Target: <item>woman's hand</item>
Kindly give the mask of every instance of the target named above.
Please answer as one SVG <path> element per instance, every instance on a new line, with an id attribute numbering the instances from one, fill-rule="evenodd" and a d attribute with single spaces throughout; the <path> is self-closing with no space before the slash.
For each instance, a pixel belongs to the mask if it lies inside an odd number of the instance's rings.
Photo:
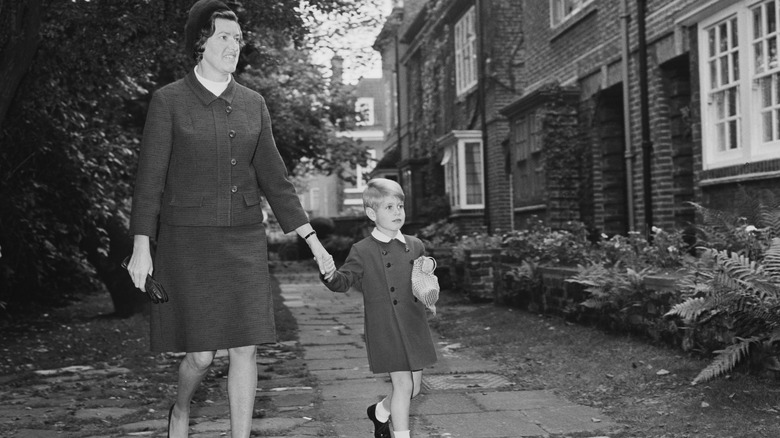
<path id="1" fill-rule="evenodd" d="M 135 287 L 145 292 L 146 275 L 151 275 L 153 271 L 153 265 L 148 236 L 136 235 L 134 238 L 134 247 L 132 255 L 127 268 Z"/>
<path id="2" fill-rule="evenodd" d="M 328 280 L 335 270 L 335 263 L 333 258 L 323 246 L 316 237 L 314 237 L 309 239 L 309 245 L 314 257 L 317 262 L 320 273 L 326 276 Z"/>

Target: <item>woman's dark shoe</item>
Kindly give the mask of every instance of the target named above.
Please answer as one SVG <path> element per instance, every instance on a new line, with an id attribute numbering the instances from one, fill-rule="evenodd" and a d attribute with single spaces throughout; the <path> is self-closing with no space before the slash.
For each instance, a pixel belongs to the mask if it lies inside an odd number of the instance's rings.
<path id="1" fill-rule="evenodd" d="M 172 413 L 175 404 L 176 403 L 172 404 L 169 410 L 167 428 L 167 437 L 170 438 L 170 429 Z"/>
<path id="2" fill-rule="evenodd" d="M 375 430 L 374 435 L 375 438 L 391 438 L 389 423 L 389 421 L 385 422 L 381 422 L 377 419 L 375 411 L 377 405 L 373 404 L 367 408 L 367 415 L 369 419 L 373 422 Z"/>

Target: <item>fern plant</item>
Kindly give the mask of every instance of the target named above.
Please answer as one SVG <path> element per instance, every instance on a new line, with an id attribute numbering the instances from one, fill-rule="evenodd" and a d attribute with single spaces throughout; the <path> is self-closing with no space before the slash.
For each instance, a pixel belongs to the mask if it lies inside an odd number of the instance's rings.
<path id="1" fill-rule="evenodd" d="M 692 383 L 697 384 L 727 373 L 741 363 L 749 362 L 767 369 L 780 370 L 778 355 L 780 351 L 780 272 L 780 238 L 772 238 L 765 250 L 760 239 L 755 239 L 743 247 L 735 246 L 728 249 L 705 248 L 687 276 L 679 282 L 684 301 L 672 307 L 666 316 L 680 318 L 689 325 L 702 326 L 715 321 L 727 321 L 731 333 L 725 348 L 715 351 L 716 356 L 713 362 L 698 374 Z"/>

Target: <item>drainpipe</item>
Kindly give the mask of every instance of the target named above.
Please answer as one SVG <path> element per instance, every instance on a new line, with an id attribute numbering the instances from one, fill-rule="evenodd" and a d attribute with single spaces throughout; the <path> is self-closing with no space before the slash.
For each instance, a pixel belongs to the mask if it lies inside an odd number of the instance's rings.
<path id="1" fill-rule="evenodd" d="M 628 11 L 628 0 L 622 0 L 621 7 L 622 53 L 622 72 L 624 135 L 624 154 L 626 174 L 626 198 L 628 213 L 628 225 L 629 231 L 635 231 L 635 219 L 633 189 L 633 158 L 634 156 L 632 140 L 630 101 L 630 76 L 629 72 L 630 52 L 629 35 L 630 27 L 630 15 Z"/>
<path id="2" fill-rule="evenodd" d="M 487 107 L 486 100 L 485 67 L 484 40 L 484 29 L 482 15 L 482 0 L 475 0 L 476 25 L 477 37 L 478 86 L 479 92 L 480 120 L 482 136 L 483 167 L 484 211 L 484 222 L 487 232 L 491 233 L 492 229 L 490 213 L 488 170 L 488 137 L 486 115 L 486 109 Z"/>
<path id="3" fill-rule="evenodd" d="M 395 60 L 394 60 L 396 76 L 395 80 L 396 96 L 395 102 L 396 106 L 396 125 L 397 145 L 399 156 L 402 156 L 402 142 L 401 111 L 401 76 L 399 52 L 399 39 L 398 32 L 401 28 L 397 28 L 395 36 L 395 45 L 394 49 L 395 53 Z M 401 175 L 398 175 L 399 181 L 401 180 Z"/>
<path id="4" fill-rule="evenodd" d="M 653 145 L 650 136 L 650 131 L 648 93 L 647 50 L 645 24 L 646 0 L 637 0 L 638 42 L 639 73 L 642 146 L 643 184 L 645 216 L 645 233 L 649 241 L 652 237 L 653 217 L 652 194 L 652 169 L 651 162 Z"/>

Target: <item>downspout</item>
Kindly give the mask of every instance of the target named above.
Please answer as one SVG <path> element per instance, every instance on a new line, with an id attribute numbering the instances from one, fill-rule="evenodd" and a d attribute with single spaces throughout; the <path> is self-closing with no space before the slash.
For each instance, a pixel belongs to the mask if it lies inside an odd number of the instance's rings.
<path id="1" fill-rule="evenodd" d="M 653 217 L 652 192 L 652 168 L 651 163 L 653 146 L 650 135 L 647 59 L 647 49 L 645 23 L 646 4 L 646 0 L 637 0 L 638 42 L 638 61 L 640 88 L 640 103 L 642 146 L 643 179 L 645 218 L 645 234 L 649 241 L 652 237 Z"/>
<path id="2" fill-rule="evenodd" d="M 634 154 L 632 142 L 631 117 L 630 104 L 630 76 L 629 72 L 630 52 L 629 34 L 630 28 L 630 15 L 628 12 L 628 0 L 622 0 L 621 4 L 622 56 L 622 73 L 624 136 L 624 154 L 626 174 L 626 198 L 628 214 L 628 225 L 629 231 L 635 231 L 635 220 L 633 188 L 633 160 Z"/>
<path id="3" fill-rule="evenodd" d="M 401 115 L 401 81 L 400 77 L 401 73 L 400 69 L 399 44 L 398 30 L 396 30 L 395 39 L 395 45 L 394 49 L 395 53 L 395 60 L 394 60 L 396 76 L 395 80 L 396 96 L 395 102 L 396 106 L 396 125 L 397 145 L 399 156 L 402 156 L 402 138 Z M 398 175 L 399 181 L 401 180 L 401 175 Z"/>
<path id="4" fill-rule="evenodd" d="M 485 72 L 484 35 L 484 29 L 482 17 L 482 0 L 475 0 L 476 23 L 477 37 L 478 87 L 481 131 L 482 135 L 483 170 L 484 208 L 484 222 L 487 232 L 491 233 L 492 229 L 490 213 L 489 191 L 488 170 L 488 138 L 486 114 L 486 95 Z"/>

